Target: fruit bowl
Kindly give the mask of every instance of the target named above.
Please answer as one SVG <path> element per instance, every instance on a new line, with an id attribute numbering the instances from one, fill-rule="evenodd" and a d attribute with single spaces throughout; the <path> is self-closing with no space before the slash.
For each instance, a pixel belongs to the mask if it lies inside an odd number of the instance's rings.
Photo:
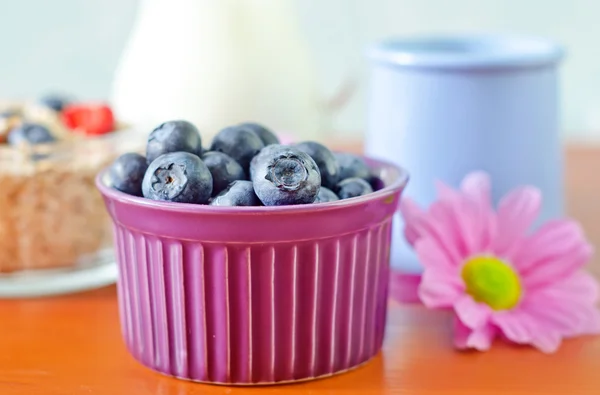
<path id="1" fill-rule="evenodd" d="M 138 150 L 143 146 L 143 138 L 138 139 L 135 130 L 117 124 L 115 132 L 91 138 L 67 138 L 47 144 L 22 146 L 0 145 L 0 183 L 3 187 L 0 193 L 0 297 L 32 296 L 68 292 L 104 285 L 116 281 L 116 270 L 111 251 L 110 223 L 104 209 L 101 196 L 94 187 L 94 179 L 98 171 L 124 152 Z"/>
<path id="2" fill-rule="evenodd" d="M 406 172 L 388 163 L 365 158 L 372 171 L 384 184 L 383 188 L 367 195 L 326 203 L 304 205 L 227 207 L 158 201 L 125 194 L 108 186 L 107 170 L 98 175 L 95 183 L 102 194 L 113 224 L 119 274 L 118 291 L 122 330 L 128 350 L 141 364 L 167 375 L 200 382 L 236 385 L 270 384 L 308 380 L 343 372 L 365 363 L 377 354 L 383 341 L 386 316 L 392 219 L 408 179 Z"/>

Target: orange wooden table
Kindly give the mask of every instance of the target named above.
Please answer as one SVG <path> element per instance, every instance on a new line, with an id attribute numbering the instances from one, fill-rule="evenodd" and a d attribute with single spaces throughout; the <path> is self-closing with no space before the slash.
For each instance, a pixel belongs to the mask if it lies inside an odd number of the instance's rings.
<path id="1" fill-rule="evenodd" d="M 300 394 L 312 395 L 339 394 L 414 394 L 487 395 L 498 394 L 521 395 L 600 395 L 600 337 L 588 337 L 566 341 L 556 354 L 548 356 L 528 348 L 513 347 L 498 343 L 487 353 L 453 351 L 451 344 L 449 316 L 438 312 L 429 311 L 420 306 L 393 304 L 390 308 L 387 336 L 383 352 L 372 362 L 352 372 L 335 377 L 307 383 L 282 386 L 245 388 L 212 386 L 190 383 L 163 376 L 141 366 L 128 355 L 121 339 L 118 318 L 115 287 L 64 297 L 29 300 L 0 301 L 0 395 L 69 395 L 84 394 L 123 395 Z M 600 247 L 600 148 L 569 147 L 567 157 L 567 183 L 569 211 L 582 221 L 592 242 Z M 590 267 L 600 276 L 600 258 Z"/>

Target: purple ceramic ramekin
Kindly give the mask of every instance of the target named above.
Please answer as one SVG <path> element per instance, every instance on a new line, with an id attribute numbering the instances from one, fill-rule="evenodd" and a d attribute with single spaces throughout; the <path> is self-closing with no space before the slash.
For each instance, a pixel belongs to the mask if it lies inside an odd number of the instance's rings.
<path id="1" fill-rule="evenodd" d="M 383 189 L 362 197 L 322 204 L 278 207 L 221 207 L 161 202 L 130 196 L 107 187 L 101 172 L 96 181 L 114 223 L 115 247 L 119 269 L 118 292 L 122 330 L 128 350 L 139 362 L 159 372 L 184 379 L 211 383 L 244 385 L 281 383 L 312 379 L 346 371 L 367 361 L 377 354 L 383 341 L 386 317 L 391 230 L 392 220 L 408 178 L 406 172 L 388 163 L 368 160 L 369 164 L 387 186 Z"/>

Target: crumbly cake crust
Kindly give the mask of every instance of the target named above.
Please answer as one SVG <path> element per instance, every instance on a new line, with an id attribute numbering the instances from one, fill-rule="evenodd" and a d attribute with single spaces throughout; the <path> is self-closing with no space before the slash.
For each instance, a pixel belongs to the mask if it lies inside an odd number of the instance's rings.
<path id="1" fill-rule="evenodd" d="M 88 139 L 62 138 L 60 142 L 37 147 L 12 147 L 0 144 L 0 273 L 10 273 L 23 270 L 71 267 L 77 264 L 79 258 L 111 245 L 111 228 L 101 195 L 95 188 L 94 181 L 96 174 L 123 152 L 138 151 L 141 145 L 133 132 L 121 130 L 98 138 Z M 46 120 L 45 124 L 60 138 L 63 131 L 55 132 L 61 128 L 51 124 L 52 120 Z"/>

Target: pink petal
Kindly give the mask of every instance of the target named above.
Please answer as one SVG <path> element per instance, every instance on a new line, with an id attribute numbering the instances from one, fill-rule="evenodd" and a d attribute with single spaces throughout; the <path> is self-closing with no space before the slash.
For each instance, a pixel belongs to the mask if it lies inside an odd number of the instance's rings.
<path id="1" fill-rule="evenodd" d="M 600 311 L 595 307 L 598 299 L 598 283 L 588 274 L 581 271 L 571 276 L 552 284 L 545 288 L 531 292 L 523 302 L 523 309 L 529 313 L 538 322 L 538 326 L 545 328 L 552 328 L 564 337 L 569 337 L 600 332 Z"/>
<path id="2" fill-rule="evenodd" d="M 464 294 L 454 303 L 454 310 L 461 321 L 468 327 L 472 329 L 476 329 L 481 328 L 486 325 L 491 315 L 492 311 L 488 305 L 477 302 L 469 295 Z"/>
<path id="3" fill-rule="evenodd" d="M 489 175 L 484 172 L 473 172 L 466 176 L 461 185 L 461 189 L 466 196 L 472 201 L 474 222 L 472 224 L 476 236 L 474 248 L 480 251 L 488 250 L 492 239 L 495 234 L 495 214 L 493 211 L 491 203 L 491 184 Z"/>
<path id="4" fill-rule="evenodd" d="M 459 275 L 458 270 L 459 266 L 459 262 L 455 262 L 450 259 L 438 242 L 431 238 L 426 237 L 418 240 L 414 247 L 416 253 L 422 266 L 429 270 L 434 270 L 442 272 L 449 276 L 456 277 Z"/>
<path id="5" fill-rule="evenodd" d="M 445 229 L 446 234 L 453 237 L 452 243 L 456 248 L 458 254 L 462 257 L 466 257 L 470 255 L 475 251 L 479 252 L 481 246 L 477 246 L 478 236 L 478 229 L 476 221 L 476 202 L 465 195 L 454 190 L 442 183 L 437 183 L 436 186 L 440 197 L 439 202 L 431 207 L 431 214 L 440 228 Z"/>
<path id="6" fill-rule="evenodd" d="M 506 195 L 500 202 L 497 210 L 496 237 L 493 244 L 493 250 L 499 255 L 506 258 L 510 253 L 512 249 L 516 247 L 520 241 L 526 234 L 538 215 L 541 207 L 541 193 L 537 188 L 529 187 L 523 187 L 515 190 Z"/>
<path id="7" fill-rule="evenodd" d="M 583 266 L 590 259 L 592 252 L 592 248 L 586 241 L 580 225 L 574 221 L 568 220 L 553 220 L 542 225 L 538 231 L 526 238 L 514 254 L 512 261 L 515 266 L 528 284 L 532 286 L 552 281 L 558 277 L 568 276 Z"/>
<path id="8" fill-rule="evenodd" d="M 498 312 L 493 315 L 491 320 L 502 332 L 511 341 L 522 344 L 531 344 L 544 352 L 550 353 L 555 351 L 559 346 L 562 338 L 571 337 L 586 334 L 600 334 L 600 311 L 594 306 L 598 295 L 598 286 L 589 275 L 582 272 L 576 274 L 550 285 L 546 288 L 529 291 L 519 306 L 513 310 Z"/>
<path id="9" fill-rule="evenodd" d="M 470 336 L 473 330 L 462 323 L 458 317 L 454 317 L 454 344 L 456 348 L 461 349 L 465 349 L 469 348 L 468 345 L 469 336 Z"/>
<path id="10" fill-rule="evenodd" d="M 543 332 L 548 332 L 557 333 L 567 337 L 579 333 L 579 329 L 588 318 L 587 311 L 579 306 L 572 308 L 559 302 L 547 300 L 545 301 L 538 301 L 538 303 L 528 303 L 528 305 L 523 307 L 528 317 L 536 322 L 536 333 Z"/>
<path id="11" fill-rule="evenodd" d="M 558 303 L 547 302 L 545 305 L 532 312 L 537 320 L 546 328 L 552 328 L 551 332 L 555 332 L 565 338 L 573 337 L 583 335 L 596 334 L 600 334 L 600 312 L 595 307 L 582 305 L 569 307 Z"/>
<path id="12" fill-rule="evenodd" d="M 465 240 L 463 236 L 462 228 L 461 224 L 456 222 L 454 214 L 455 210 L 454 206 L 457 202 L 443 201 L 441 200 L 431 205 L 428 213 L 430 224 L 434 231 L 432 234 L 443 248 L 453 262 L 462 262 L 467 255 L 465 247 Z"/>
<path id="13" fill-rule="evenodd" d="M 508 340 L 518 344 L 527 344 L 531 342 L 535 333 L 538 329 L 534 321 L 530 319 L 527 314 L 518 309 L 515 310 L 498 312 L 492 318 L 492 322 L 495 324 Z"/>
<path id="14" fill-rule="evenodd" d="M 438 180 L 434 182 L 436 189 L 438 193 L 438 197 L 440 201 L 452 201 L 460 196 L 460 193 L 446 184 Z"/>
<path id="15" fill-rule="evenodd" d="M 418 230 L 418 222 L 423 220 L 421 219 L 425 213 L 412 199 L 408 198 L 403 198 L 400 203 L 400 211 L 403 217 L 405 224 L 404 234 L 407 240 L 410 245 L 414 245 L 420 236 L 420 232 Z"/>
<path id="16" fill-rule="evenodd" d="M 469 338 L 467 344 L 469 347 L 474 348 L 480 351 L 485 351 L 489 349 L 498 331 L 491 325 L 487 325 L 474 331 Z"/>
<path id="17" fill-rule="evenodd" d="M 572 275 L 559 281 L 544 289 L 538 291 L 535 295 L 545 298 L 559 300 L 571 303 L 575 303 L 593 305 L 597 303 L 600 297 L 599 285 L 596 279 L 591 275 L 584 271 L 578 271 Z"/>
<path id="18" fill-rule="evenodd" d="M 461 184 L 461 190 L 468 196 L 478 203 L 478 205 L 491 211 L 491 184 L 489 175 L 484 172 L 474 172 L 467 175 L 463 180 Z"/>
<path id="19" fill-rule="evenodd" d="M 583 244 L 575 247 L 570 251 L 565 252 L 561 257 L 561 255 L 541 260 L 536 266 L 521 274 L 523 282 L 526 288 L 530 288 L 542 287 L 569 276 L 573 274 L 588 262 L 592 255 L 592 246 Z"/>
<path id="20" fill-rule="evenodd" d="M 463 259 L 458 250 L 455 241 L 455 235 L 456 231 L 451 224 L 448 224 L 438 218 L 440 210 L 448 211 L 444 204 L 438 201 L 433 203 L 426 213 L 422 212 L 412 200 L 405 198 L 400 205 L 400 210 L 403 216 L 405 223 L 405 235 L 408 241 L 414 246 L 420 238 L 430 238 L 436 241 L 440 247 L 448 256 L 452 261 L 457 263 Z M 443 217 L 448 217 L 444 212 Z"/>
<path id="21" fill-rule="evenodd" d="M 454 251 L 461 259 L 483 251 L 489 244 L 490 219 L 493 213 L 489 201 L 485 204 L 482 200 L 487 193 L 482 192 L 482 196 L 477 196 L 475 190 L 471 190 L 473 196 L 463 191 L 457 191 L 440 182 L 436 184 L 440 198 L 430 209 L 430 215 L 435 226 L 442 230 L 454 247 Z M 467 180 L 469 188 L 474 189 L 473 180 Z"/>
<path id="22" fill-rule="evenodd" d="M 431 206 L 428 214 L 432 217 L 430 221 L 432 225 L 439 229 L 444 237 L 445 247 L 449 254 L 456 259 L 462 259 L 489 249 L 490 242 L 494 227 L 494 215 L 491 205 L 490 189 L 491 189 L 489 177 L 485 172 L 475 172 L 467 175 L 461 184 L 461 190 L 457 191 L 441 182 L 437 182 L 436 187 L 438 191 L 439 200 Z"/>
<path id="23" fill-rule="evenodd" d="M 436 186 L 441 187 L 439 200 L 432 203 L 426 213 L 410 198 L 402 198 L 399 208 L 405 223 L 405 236 L 410 245 L 414 245 L 419 238 L 424 237 L 429 237 L 435 239 L 446 252 L 455 260 L 459 260 L 463 257 L 458 253 L 454 235 L 455 237 L 456 230 L 453 223 L 449 223 L 444 219 L 449 217 L 449 203 L 454 200 L 451 196 L 456 196 L 457 192 L 439 182 Z"/>
<path id="24" fill-rule="evenodd" d="M 553 353 L 559 348 L 561 341 L 561 336 L 554 332 L 550 331 L 543 331 L 539 332 L 536 332 L 532 341 L 532 344 L 541 351 L 548 354 Z"/>
<path id="25" fill-rule="evenodd" d="M 456 348 L 463 349 L 473 348 L 482 351 L 487 351 L 491 346 L 492 342 L 496 335 L 497 331 L 492 325 L 486 325 L 475 330 L 469 328 L 456 317 L 454 323 L 454 343 Z"/>
<path id="26" fill-rule="evenodd" d="M 438 271 L 426 268 L 423 273 L 419 287 L 419 297 L 423 304 L 430 308 L 447 308 L 451 307 L 457 299 L 463 292 L 461 284 L 456 277 L 448 275 Z"/>

